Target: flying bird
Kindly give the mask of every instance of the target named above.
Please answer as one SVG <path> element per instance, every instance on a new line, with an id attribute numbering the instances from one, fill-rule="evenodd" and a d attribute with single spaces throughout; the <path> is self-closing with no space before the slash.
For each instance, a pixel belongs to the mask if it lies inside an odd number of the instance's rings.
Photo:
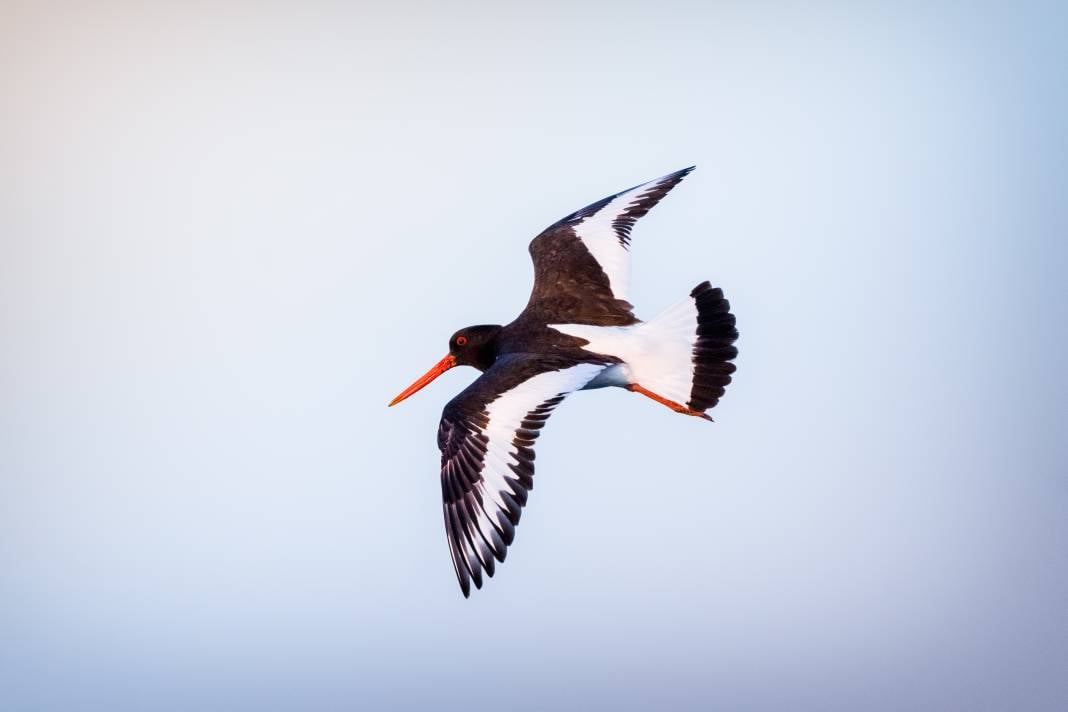
<path id="1" fill-rule="evenodd" d="M 632 227 L 694 168 L 689 167 L 599 200 L 544 229 L 529 245 L 535 276 L 530 301 L 516 319 L 507 325 L 479 325 L 462 328 L 450 337 L 448 354 L 391 402 L 390 407 L 411 396 L 446 371 L 459 365 L 471 365 L 483 373 L 445 406 L 438 429 L 445 528 L 455 571 L 464 597 L 470 596 L 470 583 L 481 589 L 484 574 L 492 576 L 497 562 L 503 562 L 533 484 L 535 442 L 548 417 L 571 391 L 617 386 L 648 397 L 678 413 L 712 420 L 705 412 L 717 404 L 735 369 L 737 329 L 723 292 L 706 281 L 693 288 L 689 295 L 649 322 L 638 320 L 628 299 L 629 251 Z"/>

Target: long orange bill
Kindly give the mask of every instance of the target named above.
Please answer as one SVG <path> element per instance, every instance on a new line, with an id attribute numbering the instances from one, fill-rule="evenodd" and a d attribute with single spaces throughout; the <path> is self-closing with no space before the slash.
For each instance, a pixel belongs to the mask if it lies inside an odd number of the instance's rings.
<path id="1" fill-rule="evenodd" d="M 433 367 L 425 374 L 392 400 L 389 404 L 390 407 L 404 400 L 420 390 L 443 373 L 457 365 L 454 357 L 451 354 L 446 356 Z"/>

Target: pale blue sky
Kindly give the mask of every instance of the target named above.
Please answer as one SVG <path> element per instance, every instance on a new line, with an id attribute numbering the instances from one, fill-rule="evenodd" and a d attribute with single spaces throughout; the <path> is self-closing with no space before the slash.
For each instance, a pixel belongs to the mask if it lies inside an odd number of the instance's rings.
<path id="1" fill-rule="evenodd" d="M 692 709 L 753 710 L 1051 710 L 1068 708 L 1068 449 L 1065 444 L 1066 13 L 1056 5 L 611 3 L 543 5 L 305 3 L 73 7 L 9 6 L 0 25 L 0 182 L 0 707 L 13 710 Z M 464 601 L 455 582 L 442 527 L 435 436 L 441 406 L 476 375 L 458 368 L 394 410 L 384 404 L 444 353 L 448 336 L 461 325 L 509 321 L 526 301 L 532 275 L 525 246 L 543 226 L 603 195 L 696 162 L 698 169 L 634 230 L 632 296 L 640 316 L 651 316 L 706 278 L 727 291 L 742 333 L 737 378 L 708 425 L 619 390 L 579 393 L 561 406 L 539 440 L 537 483 L 508 559 L 484 590 Z"/>

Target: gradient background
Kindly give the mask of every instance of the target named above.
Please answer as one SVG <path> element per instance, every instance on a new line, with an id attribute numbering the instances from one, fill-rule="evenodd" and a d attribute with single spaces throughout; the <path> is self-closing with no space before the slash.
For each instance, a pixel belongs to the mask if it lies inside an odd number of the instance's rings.
<path id="1" fill-rule="evenodd" d="M 1056 4 L 672 3 L 424 3 L 129 3 L 88 7 L 5 3 L 0 14 L 0 336 L 0 708 L 7 710 L 707 709 L 736 710 L 1068 710 L 1068 449 L 1066 445 L 1067 13 Z M 435 430 L 442 405 L 476 375 L 458 368 L 396 410 L 384 404 L 441 356 L 455 327 L 510 320 L 526 302 L 531 276 L 526 244 L 543 226 L 601 196 L 695 162 L 699 168 L 635 229 L 633 301 L 647 318 L 707 277 L 727 291 L 742 330 L 736 380 L 709 426 L 622 391 L 580 393 L 562 406 L 540 440 L 537 485 L 506 566 L 467 602 L 455 584 L 441 522 Z"/>

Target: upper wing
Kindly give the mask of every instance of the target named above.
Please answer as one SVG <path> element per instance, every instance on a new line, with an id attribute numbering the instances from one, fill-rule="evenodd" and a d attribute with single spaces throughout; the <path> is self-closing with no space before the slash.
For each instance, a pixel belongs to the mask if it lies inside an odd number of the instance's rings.
<path id="1" fill-rule="evenodd" d="M 564 364 L 527 356 L 505 356 L 495 364 L 445 407 L 438 431 L 438 443 L 442 453 L 441 477 L 445 524 L 454 567 L 465 598 L 470 595 L 470 579 L 481 589 L 483 568 L 490 577 L 494 572 L 494 558 L 503 562 L 533 482 L 534 441 L 548 416 L 569 392 L 581 388 L 606 366 L 592 363 Z"/>
<path id="2" fill-rule="evenodd" d="M 603 325 L 629 325 L 637 322 L 627 298 L 629 275 L 629 254 L 630 232 L 638 218 L 643 216 L 695 167 L 689 167 L 602 199 L 562 219 L 545 230 L 532 241 L 529 248 L 535 267 L 535 283 L 527 309 L 536 312 L 551 323 L 585 323 Z"/>

